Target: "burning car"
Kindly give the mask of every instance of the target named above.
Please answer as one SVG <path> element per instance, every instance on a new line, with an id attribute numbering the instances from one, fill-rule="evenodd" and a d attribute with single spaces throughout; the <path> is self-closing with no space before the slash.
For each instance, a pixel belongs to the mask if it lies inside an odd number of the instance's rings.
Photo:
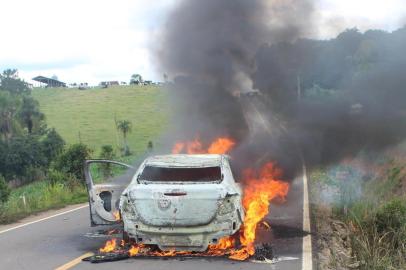
<path id="1" fill-rule="evenodd" d="M 162 250 L 205 251 L 211 245 L 217 244 L 222 238 L 234 235 L 239 231 L 244 219 L 244 209 L 242 205 L 242 189 L 234 179 L 227 156 L 216 154 L 200 154 L 196 155 L 182 154 L 173 154 L 149 157 L 141 164 L 137 170 L 126 164 L 114 161 L 100 160 L 90 160 L 85 163 L 85 173 L 89 196 L 91 222 L 92 226 L 114 224 L 122 221 L 124 225 L 124 238 L 129 242 L 140 244 L 156 245 Z M 104 173 L 115 181 L 111 183 L 99 183 L 96 178 Z M 112 173 L 112 164 L 131 170 L 117 177 L 117 170 Z M 100 170 L 92 170 L 90 164 L 98 164 Z"/>

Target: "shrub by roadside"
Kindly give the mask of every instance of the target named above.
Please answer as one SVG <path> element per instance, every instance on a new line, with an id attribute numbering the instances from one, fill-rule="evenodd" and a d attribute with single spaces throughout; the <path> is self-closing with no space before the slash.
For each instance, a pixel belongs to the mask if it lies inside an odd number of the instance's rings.
<path id="1" fill-rule="evenodd" d="M 7 201 L 11 191 L 5 180 L 3 176 L 0 175 L 0 204 L 1 204 Z"/>
<path id="2" fill-rule="evenodd" d="M 351 242 L 354 253 L 360 263 L 360 269 L 406 269 L 406 199 L 402 198 L 396 198 L 384 203 L 378 208 L 367 210 L 361 215 L 358 213 L 353 212 L 346 223 L 351 224 Z"/>
<path id="3" fill-rule="evenodd" d="M 57 156 L 53 166 L 47 171 L 44 179 L 11 190 L 10 195 L 7 200 L 0 204 L 0 223 L 9 223 L 38 212 L 51 209 L 58 208 L 71 204 L 87 202 L 87 192 L 84 184 L 83 173 L 83 166 L 84 160 L 90 157 L 91 150 L 86 145 L 80 144 L 76 144 L 71 146 Z M 0 177 L 0 196 L 6 196 L 9 189 L 2 187 Z"/>
<path id="4" fill-rule="evenodd" d="M 92 150 L 83 144 L 76 144 L 69 146 L 56 160 L 54 166 L 55 169 L 68 175 L 73 175 L 76 179 L 80 180 L 84 180 L 83 177 L 84 177 L 83 166 L 85 160 L 90 158 Z"/>

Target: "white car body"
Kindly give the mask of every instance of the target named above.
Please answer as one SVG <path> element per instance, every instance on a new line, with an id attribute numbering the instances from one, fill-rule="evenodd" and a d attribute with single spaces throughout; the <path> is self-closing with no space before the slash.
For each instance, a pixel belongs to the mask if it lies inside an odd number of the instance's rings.
<path id="1" fill-rule="evenodd" d="M 123 191 L 119 200 L 119 208 L 124 227 L 124 234 L 129 239 L 137 243 L 156 245 L 162 250 L 205 251 L 210 244 L 216 244 L 221 238 L 234 235 L 239 230 L 244 219 L 244 211 L 242 205 L 242 191 L 238 183 L 234 181 L 227 156 L 223 155 L 163 155 L 150 157 L 143 162 L 135 173 L 130 184 Z M 92 224 L 102 223 L 99 214 L 92 216 Z M 105 185 L 92 194 L 101 194 L 103 189 L 112 187 Z M 91 214 L 97 212 L 97 207 L 91 205 Z M 118 194 L 116 191 L 112 198 Z M 110 207 L 112 212 L 114 207 Z"/>

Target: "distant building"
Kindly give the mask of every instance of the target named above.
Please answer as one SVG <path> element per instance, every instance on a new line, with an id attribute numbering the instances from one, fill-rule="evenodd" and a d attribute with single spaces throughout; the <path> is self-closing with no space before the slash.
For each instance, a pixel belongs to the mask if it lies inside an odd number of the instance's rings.
<path id="1" fill-rule="evenodd" d="M 85 83 L 80 83 L 78 87 L 79 90 L 85 90 L 89 88 L 89 86 L 87 82 L 83 82 Z"/>
<path id="2" fill-rule="evenodd" d="M 37 82 L 40 82 L 41 84 L 45 84 L 46 87 L 66 87 L 66 83 L 60 81 L 55 79 L 49 78 L 42 76 L 38 76 L 32 79 L 33 80 Z"/>
<path id="3" fill-rule="evenodd" d="M 103 81 L 102 83 L 101 81 L 99 85 L 104 88 L 106 88 L 110 86 L 117 86 L 121 84 L 117 81 Z"/>

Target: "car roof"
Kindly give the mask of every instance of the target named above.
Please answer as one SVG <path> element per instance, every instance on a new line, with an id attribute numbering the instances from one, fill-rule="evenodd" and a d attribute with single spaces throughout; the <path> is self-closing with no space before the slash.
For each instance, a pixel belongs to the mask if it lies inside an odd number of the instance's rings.
<path id="1" fill-rule="evenodd" d="M 146 160 L 145 164 L 146 166 L 167 167 L 208 167 L 221 166 L 222 160 L 223 155 L 213 154 L 196 154 L 190 155 L 192 154 L 172 154 L 170 155 L 159 155 L 150 157 Z"/>

